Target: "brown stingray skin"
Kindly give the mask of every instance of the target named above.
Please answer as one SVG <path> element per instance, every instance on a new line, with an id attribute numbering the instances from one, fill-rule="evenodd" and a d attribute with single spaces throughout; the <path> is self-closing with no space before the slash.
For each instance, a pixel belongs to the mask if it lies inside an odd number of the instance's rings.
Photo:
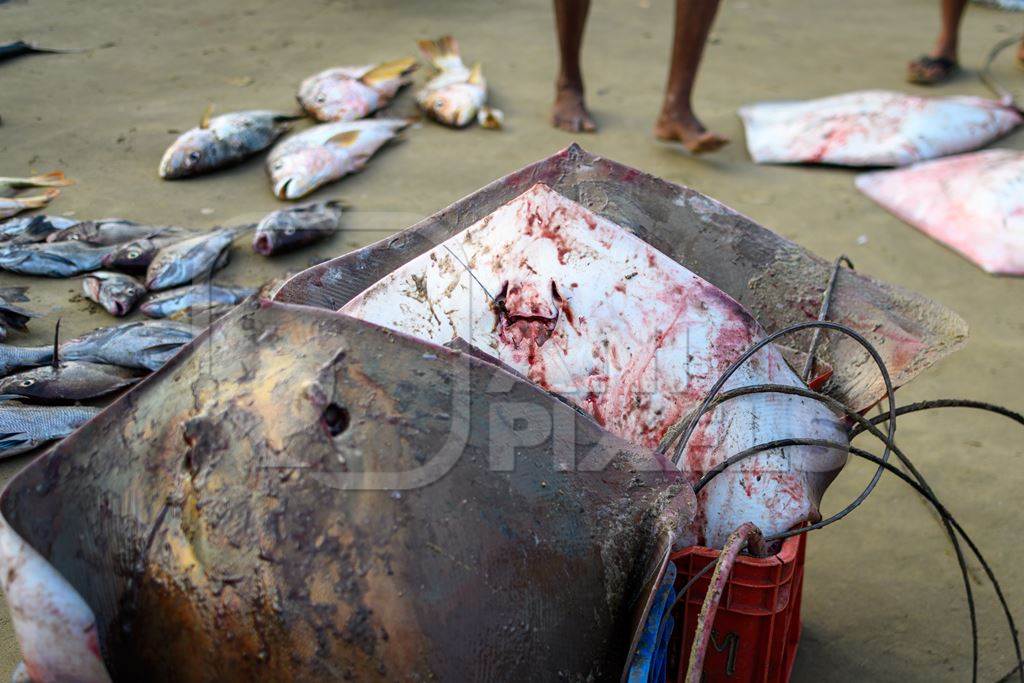
<path id="1" fill-rule="evenodd" d="M 680 186 L 588 152 L 575 145 L 499 179 L 398 234 L 306 270 L 292 277 L 275 295 L 279 301 L 337 309 L 382 277 L 487 215 L 540 182 L 628 230 L 736 299 L 771 333 L 795 323 L 816 320 L 834 255 L 825 260 L 693 189 Z M 829 319 L 851 326 L 876 346 L 898 387 L 966 343 L 967 325 L 956 313 L 920 295 L 847 269 L 838 277 Z M 835 371 L 826 392 L 857 410 L 866 409 L 886 395 L 879 372 L 856 341 L 837 333 L 826 333 L 818 353 L 819 360 Z M 781 341 L 800 351 L 810 346 L 810 330 Z"/>
<path id="2" fill-rule="evenodd" d="M 114 680 L 200 681 L 473 680 L 610 680 L 619 678 L 629 643 L 632 613 L 659 562 L 667 528 L 693 514 L 692 492 L 663 472 L 653 454 L 632 448 L 556 398 L 484 361 L 420 342 L 323 310 L 265 302 L 242 304 L 162 369 L 16 477 L 0 499 L 3 513 L 14 528 L 70 581 L 96 614 L 103 656 Z M 492 471 L 493 444 L 505 438 L 492 417 L 506 405 L 532 406 L 562 425 L 554 437 L 516 449 L 514 471 Z M 349 490 L 339 486 L 336 473 L 406 471 L 441 459 L 453 433 L 456 457 L 447 473 L 426 486 L 404 490 Z M 609 462 L 600 472 L 562 471 L 567 462 Z M 454 397 L 468 385 L 469 403 Z"/>

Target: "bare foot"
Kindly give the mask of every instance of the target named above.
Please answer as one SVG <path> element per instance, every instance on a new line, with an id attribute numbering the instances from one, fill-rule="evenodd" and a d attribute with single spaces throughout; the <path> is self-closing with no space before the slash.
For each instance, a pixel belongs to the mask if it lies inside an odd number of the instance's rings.
<path id="1" fill-rule="evenodd" d="M 709 131 L 693 115 L 681 117 L 662 114 L 655 125 L 654 132 L 657 139 L 668 141 L 680 141 L 692 154 L 701 154 L 715 151 L 729 143 L 728 138 Z"/>
<path id="2" fill-rule="evenodd" d="M 556 99 L 552 109 L 551 121 L 554 127 L 571 132 L 593 132 L 597 130 L 596 124 L 585 106 L 582 89 L 558 85 L 556 89 Z"/>

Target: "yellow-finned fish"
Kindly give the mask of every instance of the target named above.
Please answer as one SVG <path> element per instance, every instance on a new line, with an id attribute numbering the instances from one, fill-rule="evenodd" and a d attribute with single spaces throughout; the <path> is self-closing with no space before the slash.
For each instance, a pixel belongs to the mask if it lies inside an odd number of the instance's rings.
<path id="1" fill-rule="evenodd" d="M 41 195 L 30 196 L 26 197 L 9 197 L 11 198 L 0 197 L 0 219 L 8 218 L 27 210 L 42 208 L 59 195 L 60 191 L 54 188 L 51 188 Z"/>
<path id="2" fill-rule="evenodd" d="M 461 58 L 458 43 L 452 36 L 445 36 L 436 40 L 421 40 L 418 44 L 423 55 L 439 72 L 417 93 L 417 103 L 426 114 L 445 125 L 460 128 L 467 126 L 483 112 L 487 96 L 487 85 L 479 62 L 471 68 L 466 67 Z M 493 110 L 486 110 L 481 122 L 492 128 L 500 127 L 502 117 Z"/>
<path id="3" fill-rule="evenodd" d="M 27 177 L 0 177 L 0 197 L 11 197 L 16 195 L 19 190 L 30 188 L 47 187 L 62 187 L 74 184 L 73 180 L 67 179 L 62 171 L 55 171 L 44 174 Z"/>
<path id="4" fill-rule="evenodd" d="M 267 166 L 275 195 L 281 199 L 293 200 L 304 196 L 320 187 L 361 169 L 375 152 L 410 124 L 407 119 L 367 119 L 358 121 L 329 123 L 318 125 L 283 140 L 272 149 L 268 158 Z"/>
<path id="5" fill-rule="evenodd" d="M 363 118 L 387 105 L 400 89 L 412 81 L 411 74 L 419 67 L 415 58 L 408 57 L 374 65 L 337 67 L 322 71 L 304 80 L 299 88 L 297 99 L 305 111 L 320 122 L 349 121 Z"/>

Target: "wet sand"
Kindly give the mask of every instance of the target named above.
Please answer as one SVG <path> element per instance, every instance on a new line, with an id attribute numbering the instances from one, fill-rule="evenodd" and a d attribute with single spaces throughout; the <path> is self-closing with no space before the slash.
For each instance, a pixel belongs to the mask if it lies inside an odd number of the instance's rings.
<path id="1" fill-rule="evenodd" d="M 195 125 L 208 102 L 222 112 L 247 108 L 294 108 L 294 93 L 301 78 L 330 66 L 412 55 L 415 39 L 454 32 L 468 60 L 482 60 L 496 106 L 505 110 L 507 129 L 499 133 L 476 129 L 454 132 L 424 123 L 373 161 L 365 172 L 316 193 L 315 199 L 340 198 L 351 206 L 342 235 L 284 258 L 262 259 L 240 242 L 221 280 L 249 286 L 381 238 L 447 205 L 495 178 L 577 141 L 593 151 L 711 195 L 827 258 L 844 252 L 866 273 L 921 291 L 958 311 L 972 327 L 969 345 L 900 391 L 901 402 L 947 396 L 978 398 L 1024 410 L 1020 354 L 1024 346 L 1024 280 L 992 277 L 892 217 L 857 192 L 847 169 L 755 167 L 746 155 L 736 107 L 756 100 L 811 97 L 873 87 L 928 92 L 902 83 L 905 62 L 929 47 L 938 22 L 936 0 L 861 0 L 725 2 L 712 35 L 696 98 L 706 124 L 733 138 L 732 146 L 700 160 L 650 137 L 666 72 L 672 2 L 633 0 L 595 2 L 585 45 L 585 73 L 600 134 L 576 136 L 547 127 L 555 60 L 550 4 L 546 1 L 372 2 L 368 0 L 139 3 L 14 0 L 0 5 L 0 42 L 20 38 L 58 47 L 117 44 L 82 55 L 28 56 L 0 65 L 0 175 L 19 175 L 61 168 L 79 182 L 52 204 L 52 212 L 91 218 L 113 216 L 200 228 L 249 221 L 276 207 L 260 159 L 200 180 L 169 183 L 156 178 L 157 161 L 175 133 Z M 803 612 L 804 632 L 794 680 L 961 680 L 970 675 L 969 627 L 959 572 L 935 517 L 902 483 L 886 479 L 857 513 L 810 539 Z M 986 415 L 947 411 L 902 420 L 899 441 L 984 551 L 1000 578 L 1011 605 L 1024 620 L 1024 552 L 1020 547 L 1022 433 L 1007 421 Z M 48 313 L 27 337 L 13 337 L 14 343 L 45 343 L 58 314 L 69 336 L 114 321 L 78 297 L 79 281 L 0 276 L 0 286 L 29 285 L 32 308 Z M 962 59 L 968 71 L 934 93 L 986 94 L 973 73 L 994 41 L 1022 28 L 1022 16 L 972 6 L 964 23 Z M 979 570 L 973 574 L 980 611 L 982 680 L 993 680 L 1010 669 L 1014 658 L 997 605 Z M 838 509 L 859 491 L 870 472 L 854 462 L 827 494 L 826 511 Z M 19 657 L 6 609 L 0 611 L 0 678 L 8 675 Z M 1024 95 L 1024 77 L 1006 57 L 996 71 Z M 7 479 L 30 460 L 22 457 L 0 464 L 0 478 Z M 1024 149 L 1020 131 L 996 145 Z M 393 108 L 400 113 L 412 111 L 409 92 Z"/>

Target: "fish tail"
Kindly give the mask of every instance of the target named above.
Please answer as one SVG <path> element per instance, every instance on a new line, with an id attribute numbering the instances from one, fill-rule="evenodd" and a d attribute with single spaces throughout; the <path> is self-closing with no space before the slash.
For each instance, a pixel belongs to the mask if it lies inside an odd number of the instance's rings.
<path id="1" fill-rule="evenodd" d="M 425 59 L 439 70 L 449 69 L 454 66 L 463 67 L 457 40 L 453 37 L 448 35 L 434 40 L 422 40 L 418 41 L 419 48 Z"/>
<path id="2" fill-rule="evenodd" d="M 24 209 L 32 209 L 41 208 L 45 206 L 53 199 L 60 195 L 60 191 L 56 189 L 49 189 L 42 195 L 27 197 L 20 197 L 16 200 Z"/>
<path id="3" fill-rule="evenodd" d="M 484 128 L 498 130 L 503 129 L 504 115 L 501 110 L 485 105 L 480 108 L 477 117 L 478 123 Z"/>
<path id="4" fill-rule="evenodd" d="M 73 185 L 74 181 L 66 177 L 62 171 L 54 171 L 47 173 L 30 177 L 25 179 L 25 185 L 39 187 L 60 187 Z"/>
<path id="5" fill-rule="evenodd" d="M 372 86 L 378 83 L 398 78 L 402 79 L 408 76 L 417 69 L 419 65 L 417 61 L 414 57 L 406 57 L 404 58 L 382 63 L 374 67 L 361 76 L 360 80 L 367 85 Z"/>

